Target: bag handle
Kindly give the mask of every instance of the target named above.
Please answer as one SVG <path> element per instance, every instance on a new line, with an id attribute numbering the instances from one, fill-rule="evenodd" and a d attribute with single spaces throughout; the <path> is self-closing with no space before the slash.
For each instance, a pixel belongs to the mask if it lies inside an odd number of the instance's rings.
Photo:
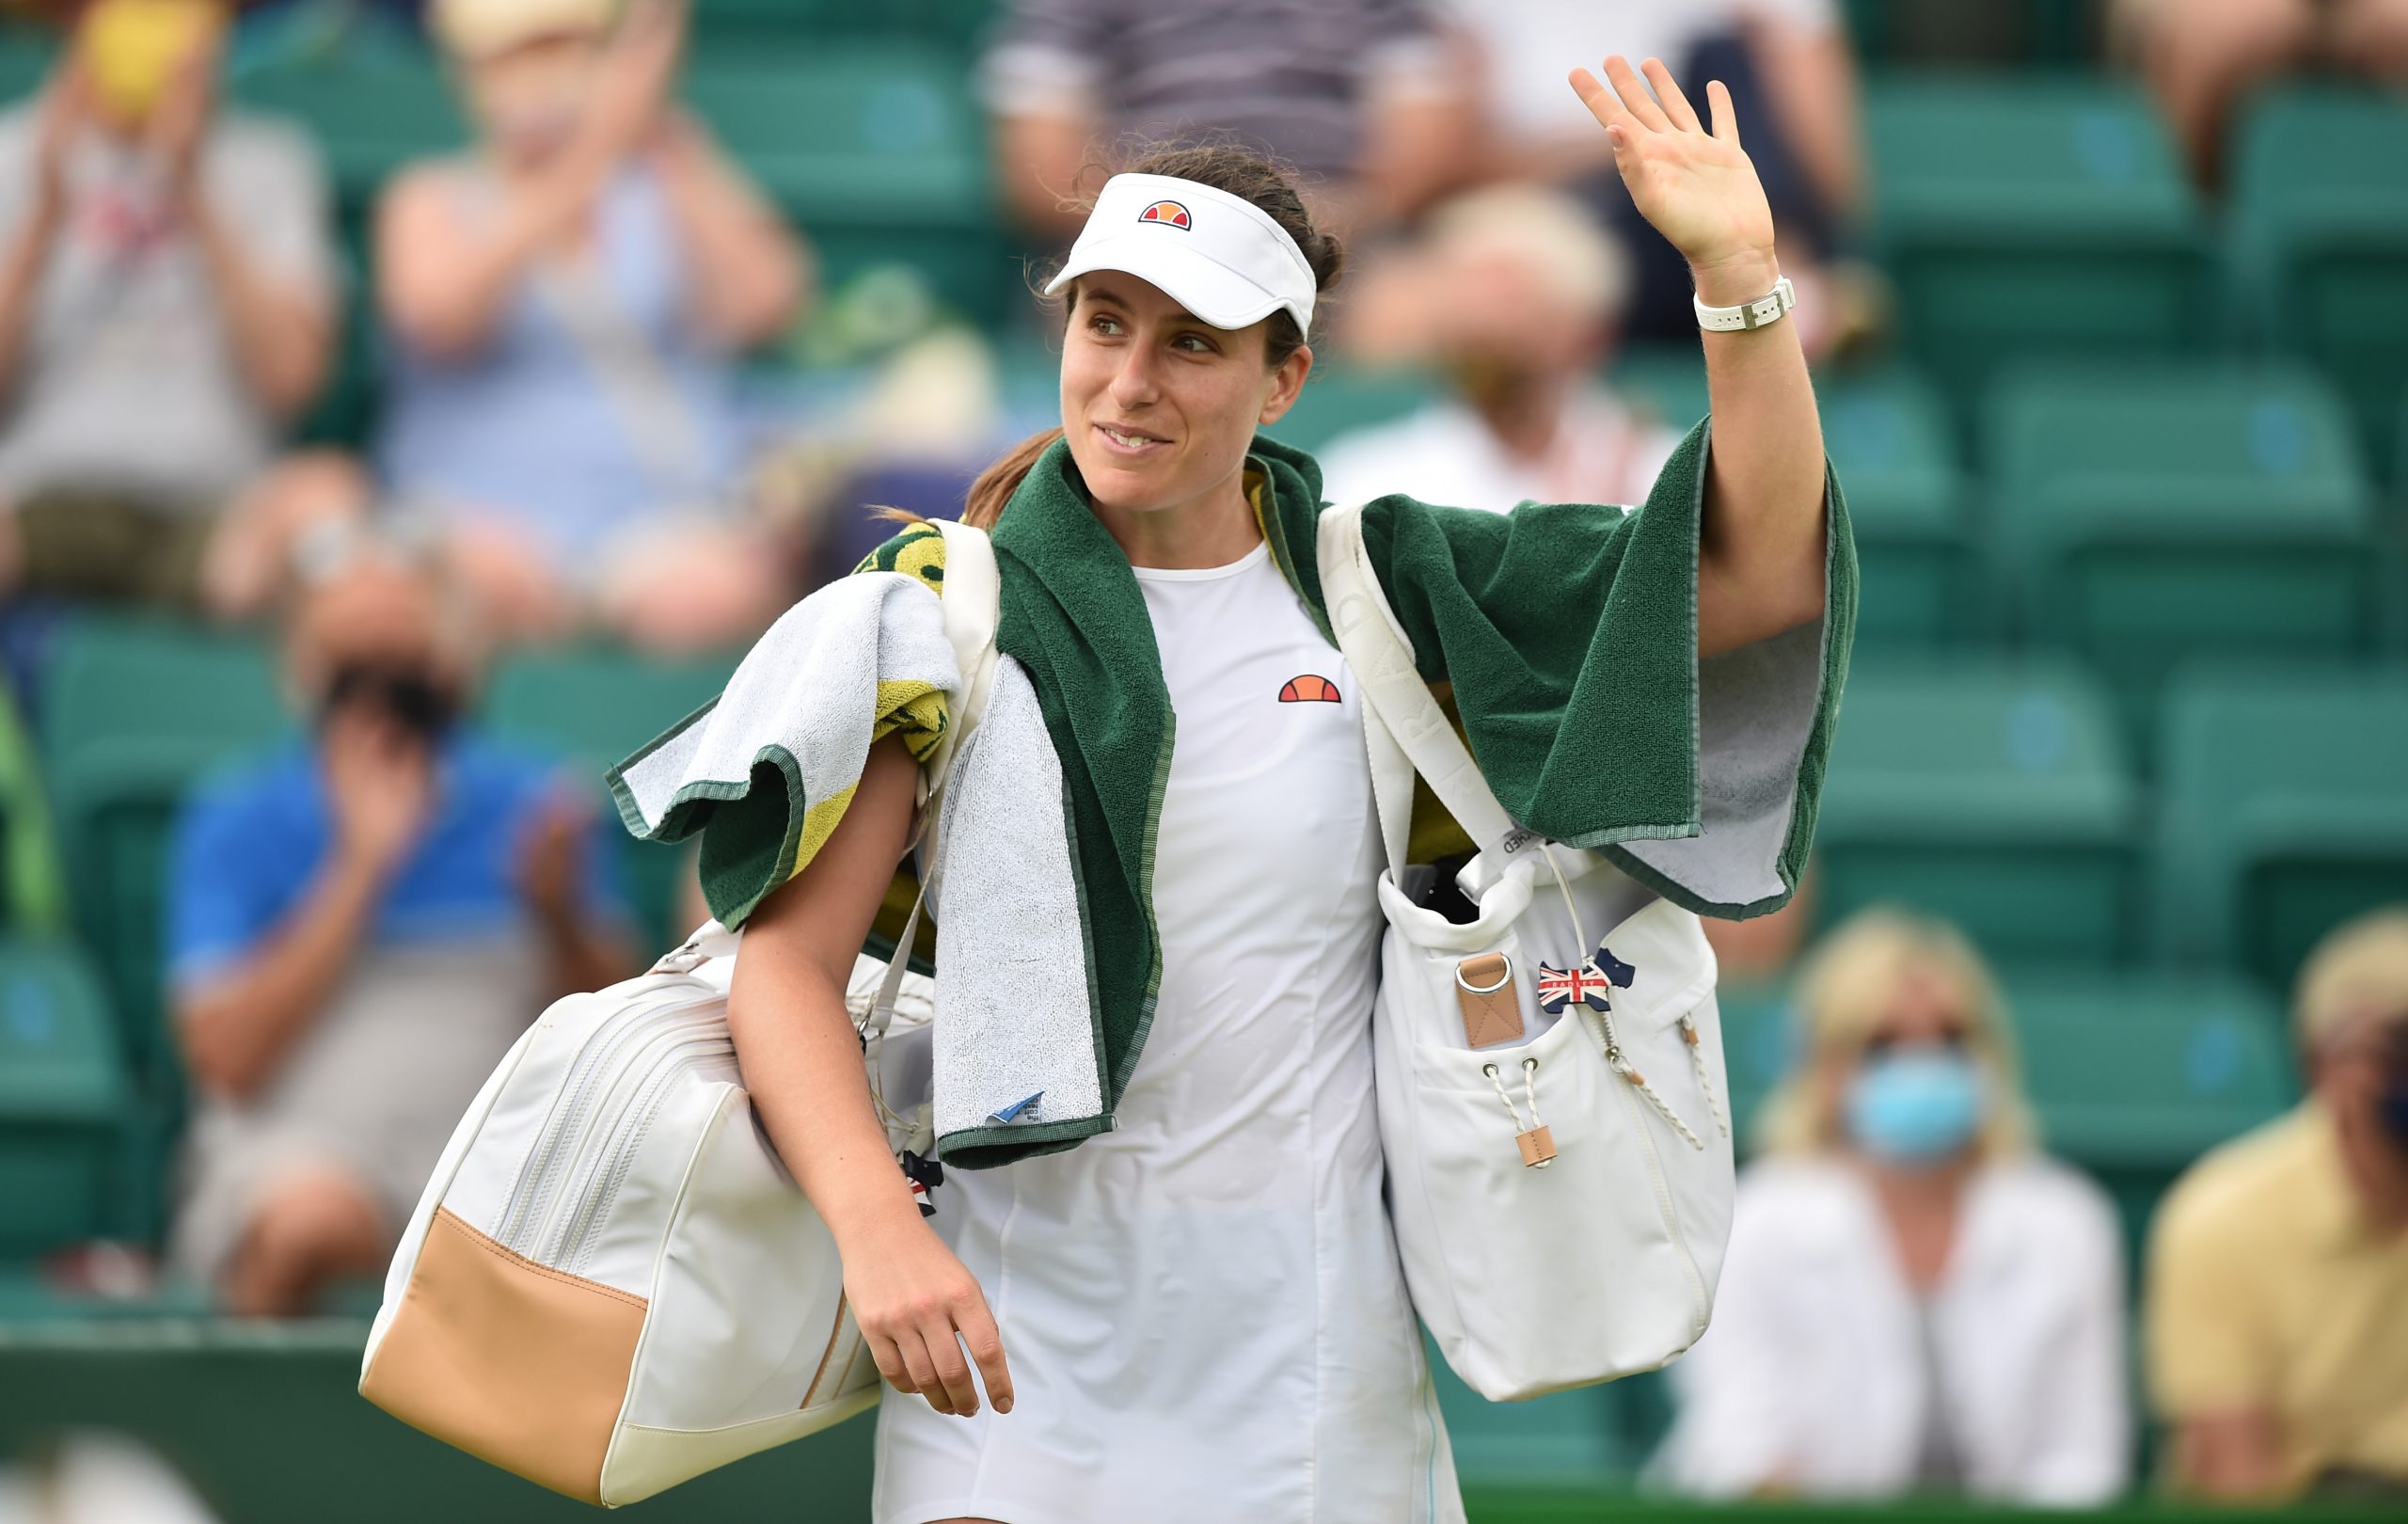
<path id="1" fill-rule="evenodd" d="M 1473 756 L 1418 675 L 1411 645 L 1396 621 L 1369 562 L 1362 532 L 1360 505 L 1326 507 L 1320 517 L 1317 538 L 1321 582 L 1331 627 L 1365 697 L 1364 710 L 1384 834 L 1393 871 L 1404 866 L 1403 817 L 1410 817 L 1410 773 L 1418 773 L 1482 851 L 1507 857 L 1539 843 L 1540 837 L 1515 824 L 1486 784 Z M 1402 786 L 1379 788 L 1384 771 Z M 1400 754 L 1410 770 L 1400 774 L 1392 764 Z"/>
<path id="2" fill-rule="evenodd" d="M 931 520 L 945 539 L 944 591 L 941 595 L 945 633 L 962 675 L 962 699 L 944 735 L 920 773 L 919 825 L 911 849 L 927 844 L 920 887 L 865 1023 L 865 1032 L 884 1034 L 916 941 L 927 893 L 942 870 L 942 837 L 936 823 L 962 743 L 981 721 L 1001 656 L 994 641 L 1000 613 L 1000 575 L 990 542 L 985 531 L 952 520 Z M 686 973 L 714 959 L 735 956 L 742 932 L 722 927 L 715 918 L 703 924 L 681 946 L 657 962 L 653 972 Z"/>

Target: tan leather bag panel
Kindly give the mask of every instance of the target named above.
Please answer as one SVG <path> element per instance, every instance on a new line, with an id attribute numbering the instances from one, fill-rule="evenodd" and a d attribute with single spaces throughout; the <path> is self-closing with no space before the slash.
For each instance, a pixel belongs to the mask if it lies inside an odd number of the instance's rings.
<path id="1" fill-rule="evenodd" d="M 413 1426 L 518 1475 L 587 1502 L 598 1503 L 603 1461 L 625 1397 L 646 1308 L 643 1298 L 528 1262 L 439 1208 L 430 1227 L 399 1310 L 362 1383 L 363 1395 Z"/>

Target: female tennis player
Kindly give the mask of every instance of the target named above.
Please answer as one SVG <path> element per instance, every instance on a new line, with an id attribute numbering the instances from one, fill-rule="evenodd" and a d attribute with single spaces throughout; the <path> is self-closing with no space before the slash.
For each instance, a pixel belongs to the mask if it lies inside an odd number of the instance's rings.
<path id="1" fill-rule="evenodd" d="M 739 1063 L 768 1133 L 840 1243 L 851 1309 L 893 1392 L 879 1419 L 875 1517 L 882 1524 L 1172 1524 L 1176 1521 L 1461 1520 L 1463 1508 L 1386 1214 L 1369 1027 L 1378 969 L 1380 848 L 1354 678 L 1330 639 L 1314 568 L 1319 472 L 1307 455 L 1262 437 L 1308 381 L 1314 313 L 1341 260 L 1276 168 L 1238 150 L 1163 151 L 1108 182 L 1048 294 L 1064 304 L 1060 427 L 1018 448 L 972 488 L 964 519 L 990 528 L 1001 573 L 1003 675 L 974 749 L 1021 691 L 1032 696 L 1047 738 L 1008 805 L 955 797 L 946 807 L 1062 843 L 1068 878 L 999 878 L 951 814 L 937 903 L 945 967 L 974 956 L 1085 1002 L 1079 1031 L 999 1022 L 981 1042 L 1097 1043 L 1101 1093 L 1006 1096 L 941 1138 L 947 1175 L 926 1219 L 870 1105 L 844 990 L 914 835 L 917 758 L 943 727 L 943 694 L 888 690 L 859 778 L 828 799 L 721 804 L 704 843 L 705 886 L 720 917 L 747 925 L 730 1009 Z M 1491 789 L 1529 830 L 1608 851 L 1630 876 L 1634 908 L 1661 893 L 1701 913 L 1740 917 L 1777 908 L 1796 887 L 1853 623 L 1855 567 L 1759 183 L 1719 82 L 1702 117 L 1658 61 L 1572 74 L 1638 206 L 1694 270 L 1713 404 L 1641 510 L 1532 504 L 1500 516 L 1383 497 L 1365 511 L 1370 557 L 1431 681 L 1446 681 Z M 942 535 L 915 525 L 864 564 L 942 587 Z M 1446 856 L 1451 822 L 1424 816 L 1416 860 Z M 938 1090 L 975 1078 L 939 1060 Z"/>

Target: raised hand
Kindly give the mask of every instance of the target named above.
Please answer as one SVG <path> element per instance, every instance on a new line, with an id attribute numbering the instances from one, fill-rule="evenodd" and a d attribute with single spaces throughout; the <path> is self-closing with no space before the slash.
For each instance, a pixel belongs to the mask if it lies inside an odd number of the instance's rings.
<path id="1" fill-rule="evenodd" d="M 90 81 L 80 49 L 69 48 L 55 67 L 43 92 L 37 115 L 35 161 L 37 210 L 52 219 L 63 213 L 70 201 L 65 159 L 89 113 Z"/>
<path id="2" fill-rule="evenodd" d="M 190 197 L 197 189 L 210 124 L 216 106 L 219 49 L 213 40 L 190 48 L 177 63 L 166 87 L 152 110 L 145 134 L 173 192 L 180 197 Z"/>
<path id="3" fill-rule="evenodd" d="M 590 804 L 576 794 L 564 789 L 544 798 L 520 836 L 516 886 L 529 906 L 548 926 L 565 926 L 575 923 L 587 832 L 594 818 Z"/>
<path id="4" fill-rule="evenodd" d="M 1644 60 L 1645 83 L 1620 55 L 1607 57 L 1604 68 L 1610 88 L 1583 68 L 1570 73 L 1572 87 L 1608 134 L 1620 175 L 1640 214 L 1684 255 L 1698 277 L 1701 294 L 1707 301 L 1725 304 L 1762 295 L 1771 283 L 1764 272 L 1773 270 L 1774 228 L 1769 205 L 1752 164 L 1742 149 L 1731 95 L 1719 81 L 1709 82 L 1710 132 L 1663 64 L 1653 57 Z M 1732 289 L 1710 292 L 1708 283 Z"/>
<path id="5" fill-rule="evenodd" d="M 687 0 L 640 0 L 630 10 L 610 44 L 590 108 L 587 126 L 592 138 L 611 160 L 634 151 L 655 133 L 669 105 L 687 37 L 689 10 Z"/>
<path id="6" fill-rule="evenodd" d="M 434 786 L 432 759 L 424 744 L 387 716 L 349 704 L 328 716 L 321 759 L 340 848 L 356 864 L 380 877 L 394 870 L 415 849 L 432 813 Z"/>

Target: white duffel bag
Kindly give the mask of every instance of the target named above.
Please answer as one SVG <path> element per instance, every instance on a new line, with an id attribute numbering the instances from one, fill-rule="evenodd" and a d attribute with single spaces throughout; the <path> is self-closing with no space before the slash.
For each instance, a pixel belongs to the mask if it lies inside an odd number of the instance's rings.
<path id="1" fill-rule="evenodd" d="M 1735 1184 L 1712 951 L 1693 913 L 1641 895 L 1598 853 L 1547 842 L 1512 822 L 1424 682 L 1363 553 L 1359 509 L 1326 509 L 1317 547 L 1331 625 L 1361 690 L 1388 868 L 1378 886 L 1387 928 L 1373 1024 L 1376 1087 L 1390 1211 L 1414 1306 L 1457 1375 L 1490 1400 L 1517 1400 L 1662 1367 L 1703 1334 L 1729 1233 Z M 1417 771 L 1481 849 L 1457 878 L 1478 916 L 1461 923 L 1417 903 L 1413 892 L 1433 870 L 1406 865 L 1404 846 Z"/>
<path id="2" fill-rule="evenodd" d="M 614 1506 L 638 1500 L 704 1471 L 832 1425 L 879 1401 L 882 1381 L 846 1305 L 842 1266 L 830 1230 L 779 1161 L 740 1082 L 725 1014 L 738 935 L 711 924 L 642 976 L 552 1004 L 501 1061 L 459 1124 L 402 1237 L 362 1359 L 361 1394 L 416 1427 L 506 1469 L 582 1500 Z M 847 991 L 877 1105 L 896 1155 L 933 1152 L 929 1108 L 933 981 L 906 972 L 921 917 L 915 905 L 891 963 L 861 958 Z M 947 522 L 945 626 L 969 681 L 922 818 L 934 820 L 944 769 L 975 722 L 994 666 L 995 568 L 983 533 Z M 931 838 L 924 865 L 933 879 L 942 846 Z"/>

